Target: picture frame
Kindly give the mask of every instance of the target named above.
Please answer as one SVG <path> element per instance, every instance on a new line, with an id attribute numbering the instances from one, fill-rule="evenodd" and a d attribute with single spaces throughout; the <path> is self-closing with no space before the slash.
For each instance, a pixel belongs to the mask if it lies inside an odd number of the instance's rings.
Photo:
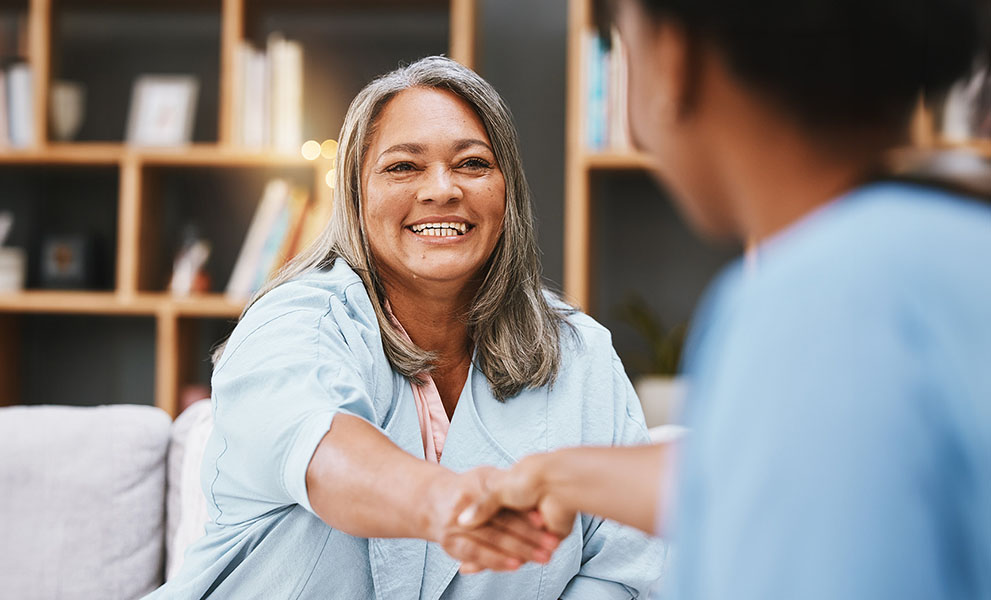
<path id="1" fill-rule="evenodd" d="M 99 283 L 97 264 L 97 241 L 94 236 L 83 234 L 49 234 L 42 237 L 39 279 L 40 287 L 46 289 L 95 289 Z"/>
<path id="2" fill-rule="evenodd" d="M 143 75 L 136 80 L 133 87 L 128 119 L 126 138 L 129 145 L 147 147 L 173 147 L 186 145 L 191 142 L 199 84 L 197 77 L 186 75 Z"/>

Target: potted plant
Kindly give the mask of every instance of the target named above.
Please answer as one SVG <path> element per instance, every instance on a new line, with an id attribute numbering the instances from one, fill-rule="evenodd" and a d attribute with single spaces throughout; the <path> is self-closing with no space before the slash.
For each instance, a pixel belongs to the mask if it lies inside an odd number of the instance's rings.
<path id="1" fill-rule="evenodd" d="M 681 323 L 670 328 L 665 327 L 660 319 L 641 297 L 633 295 L 616 310 L 618 318 L 630 325 L 647 342 L 647 356 L 635 357 L 632 365 L 642 374 L 634 380 L 634 387 L 640 400 L 648 428 L 677 422 L 685 387 L 684 378 L 677 376 L 687 330 L 687 323 Z"/>

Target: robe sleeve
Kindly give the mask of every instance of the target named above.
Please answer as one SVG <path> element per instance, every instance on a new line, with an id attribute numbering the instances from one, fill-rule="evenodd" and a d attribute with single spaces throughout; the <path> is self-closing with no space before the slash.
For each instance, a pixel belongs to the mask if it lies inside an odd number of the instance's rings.
<path id="1" fill-rule="evenodd" d="M 344 335 L 340 321 L 349 319 L 340 300 L 332 296 L 327 307 L 306 306 L 275 311 L 260 307 L 260 314 L 241 325 L 251 325 L 246 332 L 235 331 L 215 372 L 212 391 L 215 427 L 203 466 L 202 480 L 207 497 L 217 510 L 212 516 L 218 524 L 242 523 L 288 505 L 298 504 L 312 512 L 306 488 L 306 470 L 317 446 L 329 429 L 336 414 L 347 413 L 375 423 L 372 396 L 375 382 L 369 380 L 368 351 Z"/>

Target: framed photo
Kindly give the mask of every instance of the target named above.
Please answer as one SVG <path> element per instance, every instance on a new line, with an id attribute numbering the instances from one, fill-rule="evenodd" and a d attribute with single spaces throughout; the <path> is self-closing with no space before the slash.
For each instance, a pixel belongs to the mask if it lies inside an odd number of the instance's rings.
<path id="1" fill-rule="evenodd" d="M 189 144 L 191 140 L 198 90 L 198 80 L 192 76 L 180 76 L 145 75 L 138 78 L 133 86 L 127 129 L 127 141 L 130 145 L 160 147 L 179 146 Z"/>
<path id="2" fill-rule="evenodd" d="M 81 234 L 68 234 L 66 235 L 47 235 L 43 237 L 41 247 L 40 282 L 41 288 L 56 289 L 92 289 L 98 284 L 96 239 L 92 236 Z"/>

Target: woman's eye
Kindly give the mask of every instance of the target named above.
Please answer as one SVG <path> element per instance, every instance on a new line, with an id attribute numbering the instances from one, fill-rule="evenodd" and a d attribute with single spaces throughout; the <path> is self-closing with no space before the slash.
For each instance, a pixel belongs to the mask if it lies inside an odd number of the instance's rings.
<path id="1" fill-rule="evenodd" d="M 470 158 L 461 163 L 461 167 L 464 167 L 474 169 L 486 169 L 491 167 L 490 163 L 480 158 Z"/>
<path id="2" fill-rule="evenodd" d="M 389 167 L 386 169 L 388 172 L 397 173 L 412 171 L 414 168 L 412 164 L 405 162 L 401 163 L 398 163 Z"/>

